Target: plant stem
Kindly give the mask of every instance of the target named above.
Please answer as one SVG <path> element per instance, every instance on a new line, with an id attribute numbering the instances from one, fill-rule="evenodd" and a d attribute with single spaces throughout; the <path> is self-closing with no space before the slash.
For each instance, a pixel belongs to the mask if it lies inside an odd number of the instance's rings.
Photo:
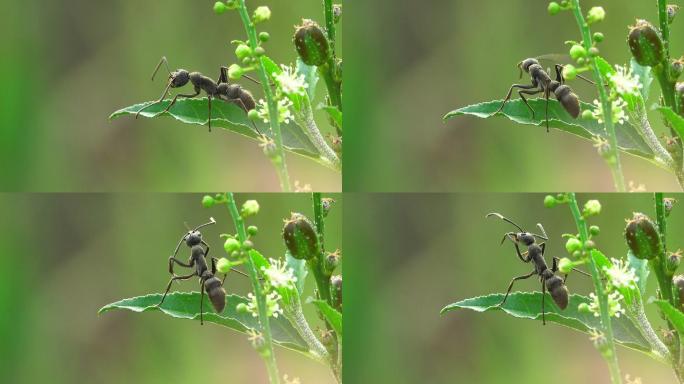
<path id="1" fill-rule="evenodd" d="M 605 353 L 601 353 L 608 365 L 612 383 L 617 384 L 622 383 L 617 357 L 611 321 L 609 311 L 607 294 L 604 290 L 596 263 L 592 255 L 589 256 L 589 268 L 597 297 L 599 301 L 599 305 L 602 331 L 606 340 L 608 351 Z M 576 198 L 575 193 L 568 193 L 569 201 L 569 205 L 577 227 L 580 238 L 583 244 L 589 239 L 587 226 L 586 222 L 579 209 Z"/>
<path id="2" fill-rule="evenodd" d="M 320 359 L 333 366 L 333 362 L 329 361 L 330 356 L 328 352 L 321 342 L 320 342 L 311 329 L 302 311 L 301 302 L 298 292 L 297 292 L 292 306 L 288 310 L 288 317 L 291 323 L 313 352 L 317 354 Z"/>
<path id="3" fill-rule="evenodd" d="M 669 28 L 669 24 L 667 12 L 667 1 L 663 0 L 658 0 L 658 14 L 661 33 L 664 41 L 665 58 L 668 62 L 670 57 L 669 46 L 670 37 Z"/>
<path id="4" fill-rule="evenodd" d="M 318 68 L 319 74 L 323 77 L 327 87 L 331 105 L 335 106 L 342 112 L 341 79 L 338 72 L 337 63 L 337 58 L 335 49 L 336 31 L 333 10 L 333 0 L 324 0 L 324 12 L 325 16 L 327 37 L 331 48 L 331 53 L 326 64 L 323 65 Z M 338 135 L 341 135 L 341 132 L 338 128 Z"/>
<path id="5" fill-rule="evenodd" d="M 322 207 L 321 193 L 313 193 L 312 195 L 314 214 L 314 220 L 319 241 L 320 248 L 319 252 L 319 256 L 307 261 L 314 275 L 320 298 L 326 301 L 329 305 L 333 306 L 330 288 L 330 277 L 324 271 L 324 264 L 325 260 L 324 251 L 324 221 Z"/>
<path id="6" fill-rule="evenodd" d="M 598 68 L 596 57 L 589 59 L 591 64 L 592 70 L 602 107 L 604 124 L 605 130 L 609 137 L 610 151 L 607 162 L 611 170 L 615 186 L 618 192 L 624 192 L 625 188 L 624 177 L 622 172 L 617 143 L 617 139 L 614 124 L 612 120 L 612 105 L 605 90 L 604 81 Z M 573 7 L 572 8 L 576 21 L 580 29 L 582 36 L 584 47 L 588 52 L 593 45 L 591 32 L 588 24 L 585 20 L 580 7 L 579 0 L 572 0 Z"/>
<path id="7" fill-rule="evenodd" d="M 314 119 L 312 109 L 308 95 L 305 95 L 302 99 L 302 103 L 300 111 L 295 111 L 295 121 L 305 132 L 316 148 L 319 152 L 323 159 L 330 163 L 333 169 L 341 171 L 342 165 L 338 156 L 327 143 L 320 132 Z"/>
<path id="8" fill-rule="evenodd" d="M 326 30 L 333 57 L 337 56 L 335 55 L 336 28 L 334 22 L 333 5 L 333 0 L 324 0 L 324 11 L 326 23 Z"/>
<path id="9" fill-rule="evenodd" d="M 285 153 L 283 148 L 282 135 L 278 118 L 279 118 L 278 106 L 271 89 L 269 85 L 270 84 L 263 62 L 263 56 L 258 61 L 256 68 L 265 97 L 267 101 L 269 116 L 269 121 L 275 144 L 276 144 L 276 156 L 272 157 L 271 161 L 276 169 L 282 191 L 287 192 L 291 191 L 289 176 L 286 164 Z M 257 36 L 255 27 L 250 18 L 245 4 L 245 0 L 238 0 L 239 5 L 238 10 L 247 35 L 250 48 L 254 51 L 258 45 L 257 41 Z"/>
<path id="10" fill-rule="evenodd" d="M 641 330 L 644 337 L 649 343 L 652 350 L 656 353 L 659 360 L 676 363 L 676 359 L 673 360 L 670 352 L 667 347 L 657 335 L 646 315 L 644 310 L 643 301 L 640 290 L 637 287 L 636 294 L 637 296 L 636 301 L 636 305 L 631 306 L 635 321 Z"/>
<path id="11" fill-rule="evenodd" d="M 254 261 L 250 255 L 247 259 L 247 269 L 257 302 L 259 331 L 263 335 L 265 352 L 259 352 L 264 359 L 267 368 L 269 379 L 271 384 L 279 384 L 280 380 L 274 352 L 270 324 L 266 304 L 266 297 L 261 286 Z M 244 221 L 237 208 L 233 193 L 226 193 L 226 204 L 234 223 L 240 242 L 242 243 L 247 240 L 247 236 Z"/>

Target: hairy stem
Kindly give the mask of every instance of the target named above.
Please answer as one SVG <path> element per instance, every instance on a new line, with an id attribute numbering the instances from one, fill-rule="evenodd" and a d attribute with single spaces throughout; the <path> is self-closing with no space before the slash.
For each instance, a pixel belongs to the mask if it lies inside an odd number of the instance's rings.
<path id="1" fill-rule="evenodd" d="M 279 384 L 280 380 L 273 347 L 272 337 L 266 303 L 266 297 L 261 286 L 254 261 L 251 256 L 247 258 L 247 269 L 257 303 L 259 331 L 263 336 L 265 352 L 260 353 L 264 359 L 267 368 L 269 379 L 271 384 Z M 244 221 L 238 210 L 234 197 L 232 193 L 226 193 L 226 203 L 229 211 L 234 223 L 240 242 L 242 243 L 247 240 L 247 236 Z"/>
<path id="2" fill-rule="evenodd" d="M 268 106 L 269 120 L 270 126 L 276 146 L 276 156 L 272 157 L 271 161 L 276 169 L 282 191 L 287 192 L 291 191 L 289 176 L 286 164 L 285 153 L 283 147 L 282 135 L 279 122 L 279 115 L 277 102 L 269 85 L 270 83 L 263 63 L 264 57 L 258 58 L 256 69 Z M 248 42 L 251 49 L 255 50 L 258 45 L 257 41 L 257 36 L 255 27 L 249 16 L 244 0 L 238 0 L 239 5 L 238 10 L 248 38 Z"/>
<path id="3" fill-rule="evenodd" d="M 613 333 L 608 304 L 608 298 L 601 281 L 598 267 L 592 255 L 589 256 L 589 268 L 597 297 L 598 297 L 600 313 L 602 332 L 606 340 L 608 351 L 602 354 L 608 365 L 612 383 L 617 384 L 622 383 L 617 357 Z M 575 193 L 568 193 L 569 201 L 569 205 L 582 243 L 584 243 L 589 239 L 587 226 L 586 222 L 579 209 L 576 198 Z"/>
<path id="4" fill-rule="evenodd" d="M 337 58 L 335 49 L 336 31 L 333 10 L 333 0 L 324 0 L 324 12 L 325 16 L 327 37 L 331 48 L 331 53 L 326 64 L 323 65 L 318 68 L 319 73 L 324 79 L 330 100 L 330 104 L 337 107 L 342 112 L 341 79 L 339 75 L 337 65 Z M 341 135 L 341 131 L 338 128 L 338 135 Z"/>
<path id="5" fill-rule="evenodd" d="M 330 277 L 324 271 L 325 269 L 324 264 L 325 260 L 324 249 L 324 221 L 322 207 L 322 202 L 321 193 L 313 193 L 312 195 L 314 214 L 314 220 L 319 241 L 320 247 L 319 256 L 307 261 L 314 275 L 318 290 L 319 297 L 327 302 L 329 305 L 333 306 L 330 285 Z"/>
<path id="6" fill-rule="evenodd" d="M 341 170 L 342 165 L 338 156 L 327 143 L 318 128 L 313 116 L 313 111 L 307 94 L 302 99 L 301 109 L 298 111 L 295 110 L 295 121 L 304 131 L 312 142 L 323 158 L 325 160 L 330 163 L 332 168 L 339 171 Z"/>
<path id="7" fill-rule="evenodd" d="M 644 338 L 648 341 L 651 348 L 656 355 L 657 358 L 662 361 L 671 361 L 676 365 L 676 358 L 674 361 L 670 352 L 667 347 L 657 335 L 645 313 L 641 293 L 637 287 L 636 294 L 637 292 L 636 304 L 630 307 L 633 315 L 633 318 L 639 327 Z"/>
<path id="8" fill-rule="evenodd" d="M 625 192 L 625 187 L 624 178 L 621 167 L 614 124 L 612 120 L 612 106 L 605 89 L 604 80 L 599 70 L 596 57 L 589 59 L 591 65 L 603 112 L 604 127 L 609 139 L 610 148 L 610 152 L 606 162 L 607 162 L 611 170 L 615 186 L 618 192 Z M 585 20 L 580 7 L 579 0 L 572 0 L 573 5 L 572 10 L 581 33 L 584 47 L 588 52 L 593 45 L 591 32 L 588 24 Z"/>
<path id="9" fill-rule="evenodd" d="M 320 341 L 315 335 L 313 331 L 310 327 L 302 311 L 300 296 L 296 292 L 296 296 L 293 301 L 293 305 L 287 309 L 290 322 L 300 335 L 306 342 L 311 351 L 312 351 L 323 361 L 330 363 L 331 367 L 334 365 L 333 362 L 329 362 L 329 353 Z"/>

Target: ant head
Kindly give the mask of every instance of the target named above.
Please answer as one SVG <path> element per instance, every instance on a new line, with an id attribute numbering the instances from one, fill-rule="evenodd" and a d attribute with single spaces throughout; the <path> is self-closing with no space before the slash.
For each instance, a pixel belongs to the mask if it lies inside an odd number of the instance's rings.
<path id="1" fill-rule="evenodd" d="M 202 237 L 201 233 L 197 230 L 190 230 L 187 234 L 185 238 L 186 245 L 190 247 L 200 244 L 202 240 Z"/>
<path id="2" fill-rule="evenodd" d="M 521 232 L 516 235 L 516 239 L 520 242 L 521 242 L 527 246 L 531 245 L 535 242 L 535 238 L 531 233 L 525 232 Z"/>
<path id="3" fill-rule="evenodd" d="M 178 69 L 177 71 L 171 72 L 169 76 L 170 82 L 172 88 L 181 87 L 188 83 L 189 79 L 190 79 L 189 72 L 183 69 Z"/>
<path id="4" fill-rule="evenodd" d="M 529 72 L 529 67 L 534 64 L 537 64 L 538 66 L 539 62 L 536 59 L 532 58 L 528 58 L 519 63 L 519 67 L 526 72 Z"/>

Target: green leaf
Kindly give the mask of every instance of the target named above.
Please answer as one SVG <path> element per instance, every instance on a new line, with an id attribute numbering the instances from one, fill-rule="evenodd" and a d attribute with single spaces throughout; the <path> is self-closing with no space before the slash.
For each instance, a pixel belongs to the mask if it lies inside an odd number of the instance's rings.
<path id="1" fill-rule="evenodd" d="M 612 267 L 612 263 L 603 253 L 598 250 L 594 249 L 595 250 L 591 250 L 591 255 L 599 271 L 603 271 L 604 268 L 610 268 Z"/>
<path id="2" fill-rule="evenodd" d="M 326 301 L 322 300 L 311 300 L 312 303 L 317 306 L 317 307 L 323 315 L 330 325 L 340 338 L 342 338 L 343 327 L 342 326 L 342 314 L 338 311 L 330 306 Z"/>
<path id="3" fill-rule="evenodd" d="M 156 306 L 161 300 L 162 294 L 153 294 L 125 299 L 104 306 L 98 312 L 102 313 L 116 309 L 125 309 L 137 312 L 158 311 L 175 318 L 199 320 L 200 292 L 174 292 L 167 295 L 161 308 Z M 205 322 L 221 325 L 243 333 L 250 329 L 256 329 L 258 325 L 258 319 L 250 313 L 237 313 L 236 306 L 240 303 L 249 303 L 247 298 L 231 294 L 226 297 L 226 306 L 221 314 L 214 313 L 210 302 L 205 294 L 203 306 L 204 310 L 203 317 Z M 308 354 L 308 346 L 285 317 L 270 318 L 273 341 L 283 347 Z"/>
<path id="4" fill-rule="evenodd" d="M 318 108 L 325 110 L 328 114 L 337 127 L 342 127 L 342 112 L 335 106 L 326 105 L 322 105 Z"/>
<path id="5" fill-rule="evenodd" d="M 652 69 L 648 66 L 642 66 L 636 62 L 635 58 L 630 58 L 630 66 L 633 74 L 639 76 L 639 81 L 642 86 L 640 90 L 642 96 L 644 101 L 648 100 L 651 85 L 653 81 Z"/>
<path id="6" fill-rule="evenodd" d="M 294 258 L 288 249 L 285 254 L 286 262 L 286 266 L 293 270 L 293 274 L 297 279 L 295 285 L 300 296 L 303 294 L 305 279 L 308 273 L 307 265 L 305 260 L 301 260 Z"/>
<path id="7" fill-rule="evenodd" d="M 667 318 L 671 323 L 679 334 L 684 336 L 684 314 L 679 310 L 675 308 L 668 302 L 664 300 L 654 300 L 654 302 L 660 309 Z"/>
<path id="8" fill-rule="evenodd" d="M 308 86 L 307 91 L 309 98 L 313 105 L 315 94 L 315 89 L 319 78 L 316 66 L 310 66 L 306 64 L 298 57 L 296 63 L 296 71 L 298 75 L 303 75 L 305 82 Z"/>
<path id="9" fill-rule="evenodd" d="M 279 75 L 283 72 L 282 68 L 277 65 L 273 60 L 266 56 L 262 56 L 262 61 L 263 65 L 268 77 L 271 82 L 275 82 L 275 75 Z"/>
<path id="10" fill-rule="evenodd" d="M 662 113 L 663 118 L 669 122 L 671 127 L 676 131 L 680 138 L 680 139 L 684 141 L 684 118 L 676 113 L 669 107 L 665 106 L 655 108 Z"/>
<path id="11" fill-rule="evenodd" d="M 541 292 L 514 292 L 509 295 L 506 302 L 501 308 L 497 305 L 503 300 L 504 294 L 495 294 L 467 299 L 449 305 L 443 308 L 441 314 L 458 309 L 469 309 L 479 312 L 494 310 L 502 310 L 506 313 L 518 318 L 541 320 L 541 304 L 542 296 Z M 582 313 L 577 310 L 579 303 L 590 303 L 590 299 L 584 296 L 574 294 L 570 295 L 568 307 L 564 310 L 560 310 L 553 301 L 551 296 L 547 294 L 545 300 L 545 315 L 547 322 L 552 322 L 586 333 L 591 329 L 600 329 L 600 318 L 591 313 Z M 624 346 L 644 352 L 650 352 L 649 345 L 633 322 L 625 316 L 611 319 L 615 340 Z"/>
<path id="12" fill-rule="evenodd" d="M 616 71 L 606 60 L 599 56 L 596 59 L 597 66 L 601 75 L 604 80 L 604 84 L 608 79 L 609 75 L 612 75 L 616 73 Z"/>
<path id="13" fill-rule="evenodd" d="M 549 126 L 581 137 L 590 140 L 596 135 L 608 140 L 603 125 L 592 119 L 574 119 L 565 111 L 557 100 L 549 100 L 548 112 Z M 500 113 L 515 122 L 522 124 L 545 126 L 545 99 L 538 98 L 527 101 L 536 113 L 533 119 L 529 108 L 519 99 L 509 101 Z M 616 124 L 618 147 L 625 152 L 653 161 L 654 154 L 635 129 L 630 124 Z M 489 118 L 499 108 L 503 100 L 496 100 L 463 107 L 452 111 L 445 115 L 444 120 L 461 115 L 470 115 L 482 118 Z M 582 110 L 593 110 L 594 106 L 580 101 Z"/>
<path id="14" fill-rule="evenodd" d="M 634 270 L 635 274 L 638 278 L 637 285 L 643 297 L 646 293 L 646 286 L 648 279 L 649 274 L 648 261 L 645 259 L 639 259 L 635 257 L 630 249 L 627 256 L 628 266 Z"/>
<path id="15" fill-rule="evenodd" d="M 259 141 L 259 138 L 245 112 L 235 104 L 213 99 L 212 104 L 212 127 L 219 127 Z M 187 99 L 179 99 L 171 109 L 158 116 L 170 116 L 184 123 L 202 125 L 206 125 L 208 118 L 208 103 L 206 98 L 189 98 Z M 288 151 L 314 160 L 329 167 L 329 162 L 322 159 L 314 146 L 306 135 L 293 121 L 289 123 L 281 125 L 284 147 Z M 137 104 L 115 111 L 109 118 L 113 119 L 128 115 L 135 115 L 142 107 L 155 103 L 155 101 Z M 157 114 L 164 110 L 171 100 L 164 101 L 148 108 L 139 115 L 145 117 L 157 117 Z M 272 138 L 269 126 L 261 121 L 254 122 L 261 132 Z"/>
<path id="16" fill-rule="evenodd" d="M 262 268 L 267 269 L 271 266 L 269 262 L 261 253 L 254 249 L 249 250 L 249 254 L 253 262 L 256 269 L 259 273 L 262 273 Z"/>

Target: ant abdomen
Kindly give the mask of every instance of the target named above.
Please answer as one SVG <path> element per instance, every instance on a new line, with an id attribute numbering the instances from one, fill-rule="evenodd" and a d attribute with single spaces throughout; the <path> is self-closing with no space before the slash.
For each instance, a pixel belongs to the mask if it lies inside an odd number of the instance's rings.
<path id="1" fill-rule="evenodd" d="M 225 305 L 226 292 L 222 286 L 221 280 L 216 277 L 211 277 L 204 282 L 204 288 L 206 292 L 209 297 L 212 304 L 217 313 L 221 313 L 224 309 Z"/>
<path id="2" fill-rule="evenodd" d="M 559 85 L 554 91 L 556 97 L 560 102 L 563 107 L 573 118 L 577 118 L 580 113 L 580 106 L 579 99 L 576 94 L 572 91 L 570 87 L 563 85 Z"/>
<path id="3" fill-rule="evenodd" d="M 560 309 L 565 309 L 568 304 L 568 291 L 562 279 L 558 276 L 553 275 L 553 276 L 546 279 L 546 287 L 554 301 Z"/>
<path id="4" fill-rule="evenodd" d="M 240 95 L 240 98 L 244 105 L 247 110 L 248 111 L 256 108 L 256 103 L 254 98 L 250 92 L 244 89 L 242 89 L 242 91 Z"/>

